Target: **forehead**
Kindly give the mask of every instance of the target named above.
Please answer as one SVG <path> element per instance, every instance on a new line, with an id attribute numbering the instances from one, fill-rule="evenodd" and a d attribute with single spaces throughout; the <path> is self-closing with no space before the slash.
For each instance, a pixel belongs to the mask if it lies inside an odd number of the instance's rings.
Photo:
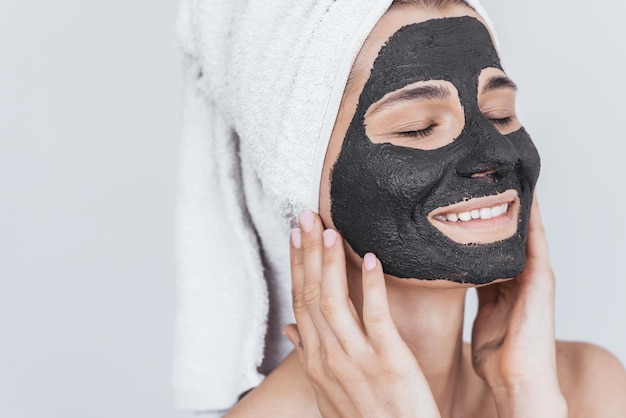
<path id="1" fill-rule="evenodd" d="M 412 26 L 435 19 L 451 18 L 467 16 L 478 20 L 485 28 L 491 39 L 491 44 L 495 44 L 492 35 L 488 30 L 485 22 L 481 16 L 468 6 L 456 5 L 442 10 L 409 6 L 392 8 L 380 19 L 367 38 L 355 60 L 350 78 L 350 87 L 351 93 L 359 93 L 363 87 L 381 50 L 394 34 L 408 26 Z M 427 43 L 420 52 L 428 48 Z M 407 47 L 416 50 L 415 46 L 407 46 Z M 441 59 L 441 53 L 438 59 Z"/>
<path id="2" fill-rule="evenodd" d="M 478 77 L 482 69 L 492 67 L 500 69 L 499 59 L 486 27 L 475 18 L 467 16 L 426 20 L 426 21 L 405 26 L 396 31 L 381 49 L 373 65 L 370 76 L 362 93 L 372 101 L 377 101 L 384 93 L 399 89 L 411 83 L 430 80 L 446 80 L 456 84 L 462 85 L 471 80 L 470 85 L 478 82 Z"/>

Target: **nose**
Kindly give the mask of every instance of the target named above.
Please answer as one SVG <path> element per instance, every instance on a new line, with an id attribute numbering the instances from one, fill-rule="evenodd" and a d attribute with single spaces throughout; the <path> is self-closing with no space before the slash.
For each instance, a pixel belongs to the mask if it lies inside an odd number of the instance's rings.
<path id="1" fill-rule="evenodd" d="M 496 130 L 494 126 L 490 126 L 480 130 L 479 139 L 474 149 L 460 161 L 457 167 L 457 174 L 462 177 L 471 178 L 478 178 L 489 181 L 497 181 L 505 177 L 512 172 L 515 168 L 519 158 L 518 153 L 515 147 L 508 138 Z"/>

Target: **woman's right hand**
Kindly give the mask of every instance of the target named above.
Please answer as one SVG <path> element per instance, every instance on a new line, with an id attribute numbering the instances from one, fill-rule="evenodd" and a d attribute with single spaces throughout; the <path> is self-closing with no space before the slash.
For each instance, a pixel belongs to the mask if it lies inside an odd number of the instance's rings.
<path id="1" fill-rule="evenodd" d="M 321 218 L 308 210 L 300 216 L 300 229 L 293 229 L 291 243 L 291 263 L 293 306 L 297 323 L 286 326 L 284 332 L 294 345 L 301 364 L 314 390 L 319 411 L 323 417 L 440 417 L 432 392 L 415 358 L 400 336 L 391 317 L 386 296 L 385 280 L 380 263 L 372 253 L 365 254 L 362 270 L 363 304 L 362 323 L 349 297 L 343 240 L 339 233 L 331 229 L 324 231 Z"/>
<path id="2" fill-rule="evenodd" d="M 503 416 L 567 416 L 567 405 L 560 386 L 557 370 L 556 344 L 554 327 L 555 279 L 548 256 L 548 246 L 536 196 L 533 197 L 526 249 L 527 260 L 524 271 L 513 280 L 488 285 L 477 289 L 479 306 L 472 333 L 472 358 L 475 371 L 488 385 L 493 393 L 499 413 Z"/>

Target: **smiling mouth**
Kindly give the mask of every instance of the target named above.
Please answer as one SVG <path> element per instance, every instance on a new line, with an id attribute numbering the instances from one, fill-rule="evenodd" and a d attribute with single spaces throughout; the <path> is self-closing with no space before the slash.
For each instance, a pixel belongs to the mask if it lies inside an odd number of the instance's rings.
<path id="1" fill-rule="evenodd" d="M 517 232 L 517 228 L 520 206 L 519 198 L 516 190 L 511 189 L 502 193 L 490 196 L 468 199 L 462 202 L 438 208 L 430 212 L 427 217 L 431 224 L 445 235 L 457 243 L 466 244 L 486 244 L 504 240 L 511 237 Z"/>

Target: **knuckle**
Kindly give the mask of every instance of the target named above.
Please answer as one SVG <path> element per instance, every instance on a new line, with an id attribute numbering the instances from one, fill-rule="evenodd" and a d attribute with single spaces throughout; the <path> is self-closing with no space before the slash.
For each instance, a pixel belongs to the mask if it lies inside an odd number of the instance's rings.
<path id="1" fill-rule="evenodd" d="M 299 267 L 303 266 L 303 257 L 298 253 L 300 252 L 292 252 L 290 258 L 290 260 L 292 268 L 295 267 Z"/>
<path id="2" fill-rule="evenodd" d="M 368 323 L 374 325 L 382 325 L 386 323 L 387 321 L 387 317 L 385 313 L 382 309 L 372 309 L 368 312 L 367 321 Z"/>
<path id="3" fill-rule="evenodd" d="M 311 238 L 303 240 L 302 245 L 302 249 L 305 254 L 318 252 L 321 248 L 321 241 L 318 239 L 314 238 Z"/>
<path id="4" fill-rule="evenodd" d="M 315 361 L 309 357 L 307 357 L 304 363 L 304 367 L 306 374 L 312 382 L 317 383 L 321 382 L 323 379 L 323 374 L 322 370 L 318 361 L 316 359 Z"/>
<path id="5" fill-rule="evenodd" d="M 364 345 L 356 345 L 350 349 L 350 354 L 349 354 L 351 358 L 358 358 L 362 362 L 367 365 L 375 364 L 378 360 L 378 354 L 370 344 L 366 344 Z"/>
<path id="6" fill-rule="evenodd" d="M 304 284 L 302 292 L 302 301 L 305 306 L 315 304 L 319 302 L 320 292 L 319 286 L 316 285 L 309 282 Z"/>
<path id="7" fill-rule="evenodd" d="M 325 364 L 326 374 L 334 380 L 343 380 L 348 377 L 349 377 L 354 373 L 350 373 L 348 363 L 346 359 L 342 356 L 337 355 L 333 355 L 327 357 Z"/>
<path id="8" fill-rule="evenodd" d="M 339 260 L 338 256 L 335 251 L 331 250 L 333 249 L 324 248 L 323 257 L 323 264 L 326 265 L 332 265 L 338 262 Z"/>
<path id="9" fill-rule="evenodd" d="M 299 296 L 297 292 L 292 292 L 292 303 L 294 311 L 295 312 L 301 312 L 306 310 L 306 304 L 303 299 L 303 298 Z"/>
<path id="10" fill-rule="evenodd" d="M 399 357 L 388 357 L 383 359 L 379 361 L 380 372 L 385 378 L 386 380 L 397 381 L 402 380 L 406 377 L 408 369 L 407 365 L 407 361 L 403 358 L 401 362 Z"/>
<path id="11" fill-rule="evenodd" d="M 292 303 L 293 307 L 296 312 L 300 310 L 306 309 L 306 305 L 301 291 L 293 286 L 292 285 L 291 293 L 292 299 Z"/>
<path id="12" fill-rule="evenodd" d="M 376 292 L 381 291 L 384 285 L 378 278 L 372 274 L 367 278 L 368 279 L 363 281 L 363 286 L 370 292 Z"/>
<path id="13" fill-rule="evenodd" d="M 378 302 L 383 296 L 385 288 L 383 283 L 379 282 L 376 278 L 369 277 L 368 279 L 363 281 L 364 292 L 366 292 L 371 298 L 375 298 Z"/>
<path id="14" fill-rule="evenodd" d="M 325 318 L 334 317 L 337 313 L 338 309 L 337 302 L 332 295 L 327 294 L 320 297 L 319 308 L 322 314 Z"/>

